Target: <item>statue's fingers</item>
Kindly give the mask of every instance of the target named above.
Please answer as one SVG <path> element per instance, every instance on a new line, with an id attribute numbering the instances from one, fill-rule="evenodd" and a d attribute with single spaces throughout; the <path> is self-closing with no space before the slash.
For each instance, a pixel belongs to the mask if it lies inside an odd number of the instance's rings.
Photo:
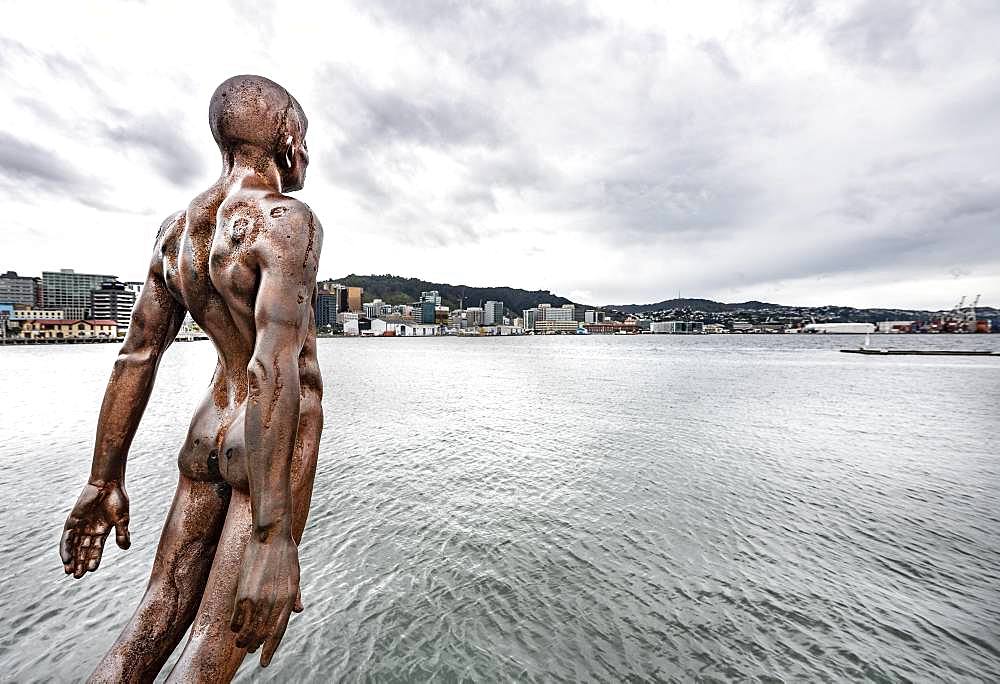
<path id="1" fill-rule="evenodd" d="M 68 575 L 71 571 L 70 569 L 73 558 L 73 543 L 75 534 L 73 528 L 66 528 L 61 537 L 59 546 L 60 556 Z"/>
<path id="2" fill-rule="evenodd" d="M 92 572 L 96 571 L 100 565 L 101 557 L 100 553 L 95 554 L 97 555 L 93 555 L 91 559 L 87 562 L 86 570 Z"/>
<path id="3" fill-rule="evenodd" d="M 249 600 L 245 599 L 237 599 L 234 608 L 233 615 L 230 622 L 230 630 L 237 634 L 237 645 L 240 645 L 239 641 L 242 636 Z"/>
<path id="4" fill-rule="evenodd" d="M 85 535 L 78 533 L 75 537 L 75 542 L 72 551 L 73 559 L 72 557 L 73 576 L 78 579 L 82 577 L 85 571 L 85 562 L 83 558 L 84 547 L 82 545 Z"/>
<path id="5" fill-rule="evenodd" d="M 96 558 L 100 558 L 102 554 L 103 549 L 100 537 L 95 537 L 93 542 L 88 551 L 88 558 L 92 560 Z"/>
<path id="6" fill-rule="evenodd" d="M 274 611 L 274 598 L 273 591 L 267 602 L 262 605 L 258 602 L 256 613 L 252 622 L 250 630 L 250 637 L 246 647 L 249 653 L 255 653 L 271 632 L 271 618 Z"/>
<path id="7" fill-rule="evenodd" d="M 116 538 L 117 545 L 123 550 L 127 550 L 131 544 L 128 526 L 129 522 L 129 518 L 126 517 L 115 522 Z"/>
<path id="8" fill-rule="evenodd" d="M 261 622 L 259 615 L 261 609 L 258 602 L 255 602 L 248 599 L 243 599 L 243 606 L 238 626 L 235 643 L 238 647 L 246 649 L 252 653 L 259 646 L 260 638 L 258 634 Z"/>
<path id="9" fill-rule="evenodd" d="M 278 621 L 272 633 L 265 642 L 260 657 L 260 663 L 262 667 L 267 667 L 270 663 L 282 639 L 287 627 L 291 612 L 288 608 L 283 608 L 280 613 Z"/>
<path id="10" fill-rule="evenodd" d="M 291 612 L 298 613 L 303 612 L 304 608 L 302 601 L 301 588 L 297 592 L 295 601 Z"/>

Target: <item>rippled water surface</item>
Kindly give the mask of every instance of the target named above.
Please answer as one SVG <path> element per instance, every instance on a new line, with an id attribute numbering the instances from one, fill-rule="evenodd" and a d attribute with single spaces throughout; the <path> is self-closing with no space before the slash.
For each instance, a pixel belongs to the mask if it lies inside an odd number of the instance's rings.
<path id="1" fill-rule="evenodd" d="M 305 614 L 294 616 L 274 664 L 263 671 L 248 659 L 238 675 L 242 680 L 562 680 L 802 678 L 961 681 L 1000 679 L 1000 359 L 848 356 L 834 351 L 858 339 L 810 336 L 556 337 L 509 339 L 322 339 L 326 421 L 312 511 L 301 553 Z M 127 621 L 144 588 L 176 476 L 175 460 L 191 411 L 205 390 L 214 360 L 210 343 L 178 344 L 168 353 L 129 462 L 133 546 L 127 553 L 111 547 L 98 573 L 78 582 L 63 575 L 56 547 L 62 524 L 88 472 L 97 411 L 115 350 L 110 345 L 0 348 L 3 440 L 0 444 L 0 680 L 81 680 Z M 892 345 L 991 346 L 1000 336 L 877 338 Z"/>

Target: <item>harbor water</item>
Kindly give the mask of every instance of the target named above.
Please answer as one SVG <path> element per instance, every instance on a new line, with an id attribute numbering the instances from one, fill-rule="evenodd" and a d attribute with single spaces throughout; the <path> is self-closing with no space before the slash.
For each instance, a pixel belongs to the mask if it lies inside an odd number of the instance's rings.
<path id="1" fill-rule="evenodd" d="M 975 681 L 1000 679 L 1000 358 L 866 357 L 836 351 L 863 342 L 863 336 L 645 336 L 320 340 L 326 420 L 311 516 L 300 551 L 304 613 L 294 616 L 271 668 L 263 670 L 249 657 L 237 676 L 240 681 L 580 681 L 744 679 Z M 110 544 L 99 572 L 78 581 L 65 576 L 56 550 L 62 524 L 88 473 L 98 408 L 116 350 L 113 345 L 0 347 L 3 439 L 0 444 L 0 681 L 82 681 L 113 641 L 142 595 L 176 479 L 176 457 L 192 411 L 206 390 L 215 359 L 210 342 L 175 344 L 168 353 L 128 463 L 132 548 L 125 553 Z M 876 346 L 987 348 L 998 336 L 873 336 Z"/>

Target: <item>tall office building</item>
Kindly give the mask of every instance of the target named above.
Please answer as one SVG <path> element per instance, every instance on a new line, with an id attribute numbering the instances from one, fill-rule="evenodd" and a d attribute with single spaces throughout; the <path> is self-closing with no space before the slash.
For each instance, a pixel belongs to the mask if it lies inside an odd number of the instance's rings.
<path id="1" fill-rule="evenodd" d="M 420 302 L 419 309 L 420 313 L 419 322 L 423 324 L 431 324 L 435 323 L 436 311 L 436 306 L 434 302 L 425 300 Z"/>
<path id="2" fill-rule="evenodd" d="M 483 309 L 479 307 L 468 307 L 464 310 L 468 328 L 473 328 L 481 326 L 483 321 Z"/>
<path id="3" fill-rule="evenodd" d="M 104 275 L 76 273 L 73 269 L 63 269 L 57 272 L 43 271 L 42 278 L 43 292 L 43 306 L 47 309 L 63 309 L 68 319 L 80 319 L 88 317 L 90 305 L 90 297 L 91 291 L 99 289 L 104 282 L 112 282 L 117 281 L 117 277 L 112 275 Z"/>
<path id="4" fill-rule="evenodd" d="M 314 315 L 317 327 L 323 327 L 330 326 L 338 322 L 337 316 L 340 311 L 339 307 L 338 294 L 329 292 L 320 292 L 317 292 Z"/>
<path id="5" fill-rule="evenodd" d="M 347 287 L 347 311 L 358 313 L 362 312 L 362 304 L 363 288 L 359 287 Z"/>
<path id="6" fill-rule="evenodd" d="M 497 301 L 487 301 L 484 306 L 483 311 L 483 325 L 499 325 L 503 324 L 503 318 L 504 306 L 503 302 Z"/>
<path id="7" fill-rule="evenodd" d="M 348 287 L 330 280 L 317 282 L 317 294 L 314 313 L 317 326 L 330 326 L 338 322 L 337 314 L 348 311 Z"/>
<path id="8" fill-rule="evenodd" d="M 538 308 L 532 308 L 530 309 L 526 309 L 522 311 L 523 321 L 523 326 L 525 330 L 533 330 L 538 319 Z"/>
<path id="9" fill-rule="evenodd" d="M 128 328 L 130 324 L 132 312 L 137 298 L 135 292 L 127 288 L 125 284 L 117 281 L 103 282 L 98 289 L 90 291 L 89 318 L 104 320 L 115 320 L 120 330 Z"/>
<path id="10" fill-rule="evenodd" d="M 429 291 L 421 293 L 420 302 L 432 302 L 436 306 L 440 306 L 442 301 L 439 291 Z"/>
<path id="11" fill-rule="evenodd" d="M 0 274 L 0 303 L 31 307 L 36 304 L 36 292 L 40 287 L 37 278 L 19 276 L 15 271 L 9 271 L 4 274 Z"/>

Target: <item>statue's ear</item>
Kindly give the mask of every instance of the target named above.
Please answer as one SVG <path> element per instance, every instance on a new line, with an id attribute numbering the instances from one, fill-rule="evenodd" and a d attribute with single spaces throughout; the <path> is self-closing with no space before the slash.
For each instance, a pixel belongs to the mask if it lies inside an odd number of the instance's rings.
<path id="1" fill-rule="evenodd" d="M 284 156 L 285 167 L 290 170 L 292 168 L 293 164 L 294 153 L 293 136 L 289 135 L 286 140 L 286 148 Z"/>

